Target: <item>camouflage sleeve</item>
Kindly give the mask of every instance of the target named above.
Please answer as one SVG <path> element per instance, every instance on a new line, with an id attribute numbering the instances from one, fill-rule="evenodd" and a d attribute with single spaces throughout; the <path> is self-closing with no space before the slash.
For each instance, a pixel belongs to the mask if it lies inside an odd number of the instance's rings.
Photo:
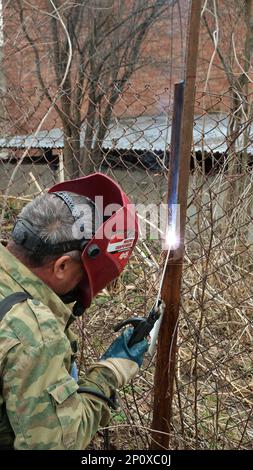
<path id="1" fill-rule="evenodd" d="M 18 450 L 80 450 L 85 449 L 96 432 L 99 426 L 107 424 L 110 414 L 107 404 L 102 400 L 90 394 L 77 393 L 78 385 L 70 376 L 65 365 L 64 360 L 69 343 L 66 337 L 63 333 L 62 336 L 32 346 L 26 347 L 21 343 L 13 347 L 8 353 L 3 373 L 3 394 L 9 420 L 15 435 L 14 447 Z M 98 369 L 94 369 L 81 380 L 79 385 L 90 386 L 90 382 L 109 398 L 117 383 L 116 378 L 110 369 Z"/>

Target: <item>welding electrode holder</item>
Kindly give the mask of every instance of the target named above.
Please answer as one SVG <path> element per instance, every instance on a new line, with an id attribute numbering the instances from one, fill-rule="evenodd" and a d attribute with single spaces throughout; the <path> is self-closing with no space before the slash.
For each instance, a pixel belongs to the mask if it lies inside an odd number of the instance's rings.
<path id="1" fill-rule="evenodd" d="M 150 312 L 147 318 L 143 317 L 131 317 L 117 324 L 114 328 L 115 333 L 123 327 L 128 325 L 132 325 L 134 329 L 133 333 L 128 343 L 129 348 L 135 344 L 141 341 L 148 336 L 150 332 L 153 328 L 155 323 L 160 317 L 160 311 L 159 307 L 163 301 L 159 298 L 158 305 L 153 307 Z"/>

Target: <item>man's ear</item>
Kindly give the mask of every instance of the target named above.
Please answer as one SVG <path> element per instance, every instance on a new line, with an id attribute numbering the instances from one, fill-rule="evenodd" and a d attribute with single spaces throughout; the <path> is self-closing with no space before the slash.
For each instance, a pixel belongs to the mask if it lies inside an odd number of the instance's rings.
<path id="1" fill-rule="evenodd" d="M 65 279 L 64 278 L 69 268 L 71 263 L 71 257 L 68 255 L 63 255 L 55 261 L 53 268 L 53 270 L 55 277 L 59 280 Z"/>

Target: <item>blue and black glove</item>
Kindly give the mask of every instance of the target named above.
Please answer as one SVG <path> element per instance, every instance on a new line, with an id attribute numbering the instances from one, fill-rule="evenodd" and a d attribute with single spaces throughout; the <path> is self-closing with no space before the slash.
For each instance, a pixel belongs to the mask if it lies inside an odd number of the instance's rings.
<path id="1" fill-rule="evenodd" d="M 136 374 L 143 361 L 143 357 L 149 346 L 148 342 L 146 338 L 130 347 L 130 349 L 127 345 L 133 332 L 133 328 L 127 328 L 123 333 L 123 334 L 116 339 L 102 356 L 100 361 L 95 366 L 106 367 L 112 370 L 116 376 L 119 388 L 126 385 Z"/>
<path id="2" fill-rule="evenodd" d="M 142 364 L 144 355 L 148 348 L 148 342 L 146 338 L 129 348 L 128 345 L 129 340 L 131 337 L 134 329 L 130 327 L 125 330 L 122 335 L 117 338 L 111 345 L 103 355 L 100 359 L 117 358 L 126 359 L 135 362 L 140 367 Z"/>

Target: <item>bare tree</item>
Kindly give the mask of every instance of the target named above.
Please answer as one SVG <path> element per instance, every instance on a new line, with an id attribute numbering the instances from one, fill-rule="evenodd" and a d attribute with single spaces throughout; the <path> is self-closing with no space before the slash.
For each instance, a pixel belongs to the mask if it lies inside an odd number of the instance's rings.
<path id="1" fill-rule="evenodd" d="M 207 0 L 206 7 L 203 18 L 206 29 L 215 46 L 217 54 L 220 60 L 219 68 L 221 67 L 227 78 L 228 83 L 230 87 L 231 107 L 227 134 L 228 152 L 228 157 L 235 155 L 236 149 L 236 143 L 238 139 L 243 137 L 244 143 L 243 147 L 246 149 L 249 139 L 249 125 L 252 119 L 252 106 L 251 89 L 252 80 L 250 77 L 251 73 L 253 46 L 253 0 Z M 238 170 L 238 159 L 234 158 L 229 158 L 230 162 L 229 169 L 229 173 L 231 174 Z M 244 170 L 247 166 L 247 153 L 245 150 L 240 165 Z"/>
<path id="2" fill-rule="evenodd" d="M 67 2 L 63 0 L 45 0 L 41 2 L 29 2 L 17 0 L 14 7 L 18 10 L 20 24 L 26 41 L 32 50 L 35 58 L 37 80 L 47 99 L 52 103 L 60 118 L 64 133 L 64 163 L 69 176 L 77 175 L 81 169 L 89 170 L 91 160 L 96 167 L 101 160 L 101 149 L 112 115 L 113 109 L 133 72 L 146 63 L 147 59 L 141 58 L 141 48 L 150 28 L 161 19 L 169 16 L 169 7 L 173 6 L 177 0 L 82 0 L 78 2 Z M 42 58 L 45 53 L 46 48 L 50 62 L 48 69 L 44 66 Z M 84 149 L 80 149 L 80 136 L 84 128 Z"/>

